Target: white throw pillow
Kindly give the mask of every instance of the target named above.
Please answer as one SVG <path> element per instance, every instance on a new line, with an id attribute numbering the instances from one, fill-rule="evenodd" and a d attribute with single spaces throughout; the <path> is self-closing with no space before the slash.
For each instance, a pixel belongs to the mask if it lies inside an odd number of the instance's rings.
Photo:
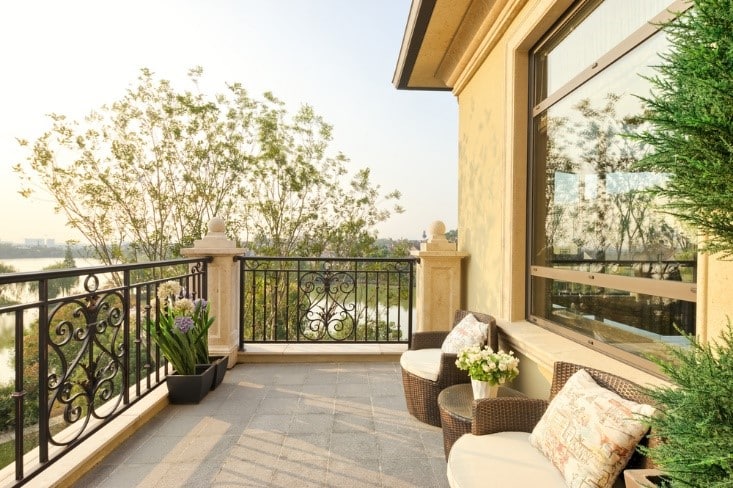
<path id="1" fill-rule="evenodd" d="M 442 345 L 441 349 L 443 353 L 452 354 L 458 354 L 462 348 L 478 345 L 482 345 L 486 342 L 488 333 L 488 324 L 478 321 L 473 314 L 468 314 L 449 332 Z"/>
<path id="2" fill-rule="evenodd" d="M 652 406 L 627 400 L 617 394 L 598 385 L 586 370 L 579 370 L 566 383 L 550 404 L 530 436 L 530 443 L 541 451 L 560 471 L 570 488 L 610 487 L 628 462 L 636 446 L 649 428 L 640 418 L 651 416 L 655 410 Z"/>

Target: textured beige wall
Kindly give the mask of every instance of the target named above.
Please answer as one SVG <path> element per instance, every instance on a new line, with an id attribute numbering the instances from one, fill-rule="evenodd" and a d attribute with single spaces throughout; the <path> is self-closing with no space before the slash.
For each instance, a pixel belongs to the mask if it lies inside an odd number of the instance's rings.
<path id="1" fill-rule="evenodd" d="M 698 333 L 700 337 L 714 340 L 719 338 L 720 334 L 729 318 L 733 319 L 733 261 L 722 261 L 713 256 L 699 256 L 699 268 L 701 272 L 698 273 L 698 311 L 697 315 Z"/>
<path id="2" fill-rule="evenodd" d="M 489 313 L 499 317 L 506 317 L 506 311 L 502 309 L 502 283 L 504 279 L 503 258 L 505 237 L 503 233 L 504 211 L 503 205 L 504 195 L 507 190 L 505 178 L 505 154 L 503 142 L 505 138 L 505 117 L 503 60 L 499 53 L 504 50 L 498 46 L 489 56 L 459 96 L 459 192 L 458 199 L 460 248 L 471 253 L 466 262 L 466 304 L 468 309 Z"/>

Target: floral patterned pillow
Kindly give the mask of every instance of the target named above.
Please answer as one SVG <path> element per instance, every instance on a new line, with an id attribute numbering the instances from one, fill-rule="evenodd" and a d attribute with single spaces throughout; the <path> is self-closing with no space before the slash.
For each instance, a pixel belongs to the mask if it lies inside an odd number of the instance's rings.
<path id="1" fill-rule="evenodd" d="M 570 488 L 611 487 L 633 453 L 636 446 L 648 429 L 641 419 L 652 415 L 655 410 L 652 406 L 627 400 L 613 392 L 599 386 L 586 370 L 579 370 L 568 381 L 552 401 L 530 436 L 530 443 L 548 457 L 561 472 Z"/>
<path id="2" fill-rule="evenodd" d="M 478 321 L 473 314 L 468 314 L 457 324 L 453 328 L 443 342 L 441 349 L 443 353 L 452 354 L 458 354 L 462 348 L 477 345 L 481 345 L 486 342 L 488 333 L 488 324 Z"/>

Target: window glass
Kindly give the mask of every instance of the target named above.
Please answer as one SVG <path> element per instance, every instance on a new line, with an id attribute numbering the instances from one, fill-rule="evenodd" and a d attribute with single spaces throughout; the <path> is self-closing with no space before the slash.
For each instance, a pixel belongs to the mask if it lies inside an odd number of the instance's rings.
<path id="1" fill-rule="evenodd" d="M 568 26 L 567 35 L 556 42 L 545 47 L 547 55 L 547 93 L 551 94 L 578 73 L 588 67 L 663 10 L 669 5 L 670 0 L 605 0 L 578 24 Z"/>
<path id="2" fill-rule="evenodd" d="M 556 280 L 534 277 L 534 289 L 545 290 L 545 296 L 535 294 L 532 306 L 535 313 L 586 337 L 609 344 L 635 355 L 661 352 L 664 344 L 680 344 L 684 343 L 676 328 L 680 328 L 690 333 L 694 332 L 695 304 L 687 301 L 665 299 L 657 296 L 633 293 L 609 288 L 603 288 Z"/>
<path id="3" fill-rule="evenodd" d="M 535 195 L 535 215 L 544 218 L 536 220 L 532 265 L 565 266 L 574 261 L 586 259 L 614 262 L 644 263 L 651 262 L 677 263 L 694 260 L 695 248 L 694 234 L 661 209 L 663 202 L 654 199 L 647 190 L 655 186 L 664 184 L 665 178 L 662 174 L 633 171 L 633 164 L 645 153 L 645 147 L 626 135 L 643 128 L 635 121 L 643 108 L 638 95 L 649 95 L 649 84 L 641 75 L 651 75 L 649 67 L 659 61 L 658 54 L 666 45 L 665 37 L 657 34 L 611 67 L 561 100 L 539 116 L 535 146 L 535 188 L 544 188 L 544 192 Z M 608 267 L 609 273 L 629 274 L 630 265 Z M 693 280 L 690 272 L 684 272 L 684 279 Z"/>
<path id="4" fill-rule="evenodd" d="M 530 173 L 532 219 L 530 223 L 530 317 L 577 338 L 610 345 L 630 357 L 660 352 L 663 344 L 680 342 L 680 330 L 695 333 L 696 240 L 694 232 L 663 211 L 664 203 L 647 190 L 665 184 L 665 174 L 637 171 L 634 165 L 649 149 L 630 136 L 645 129 L 638 118 L 644 109 L 642 99 L 651 92 L 647 77 L 655 75 L 653 67 L 661 62 L 660 55 L 670 47 L 666 38 L 660 31 L 639 44 L 614 52 L 620 57 L 590 79 L 564 89 L 559 99 L 531 120 L 533 128 Z M 533 53 L 534 93 L 544 96 L 572 80 L 591 63 L 625 40 L 628 35 L 669 6 L 669 0 L 641 2 L 626 0 L 606 0 L 591 12 L 575 9 L 576 13 Z"/>

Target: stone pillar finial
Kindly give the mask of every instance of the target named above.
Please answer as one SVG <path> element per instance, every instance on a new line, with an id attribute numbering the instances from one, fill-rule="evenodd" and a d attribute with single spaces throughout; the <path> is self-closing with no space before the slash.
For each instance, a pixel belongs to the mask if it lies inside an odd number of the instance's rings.
<path id="1" fill-rule="evenodd" d="M 208 235 L 219 235 L 224 236 L 225 234 L 226 222 L 223 218 L 217 217 L 213 217 L 208 223 Z"/>
<path id="2" fill-rule="evenodd" d="M 427 233 L 428 237 L 426 242 L 421 244 L 421 251 L 456 251 L 456 245 L 448 241 L 445 236 L 446 229 L 445 224 L 441 221 L 433 221 L 428 227 Z"/>
<path id="3" fill-rule="evenodd" d="M 226 227 L 226 222 L 223 218 L 213 217 L 208 223 L 208 234 L 202 239 L 194 241 L 194 249 L 203 248 L 201 249 L 220 248 L 235 248 L 235 243 L 227 238 L 225 231 Z"/>

